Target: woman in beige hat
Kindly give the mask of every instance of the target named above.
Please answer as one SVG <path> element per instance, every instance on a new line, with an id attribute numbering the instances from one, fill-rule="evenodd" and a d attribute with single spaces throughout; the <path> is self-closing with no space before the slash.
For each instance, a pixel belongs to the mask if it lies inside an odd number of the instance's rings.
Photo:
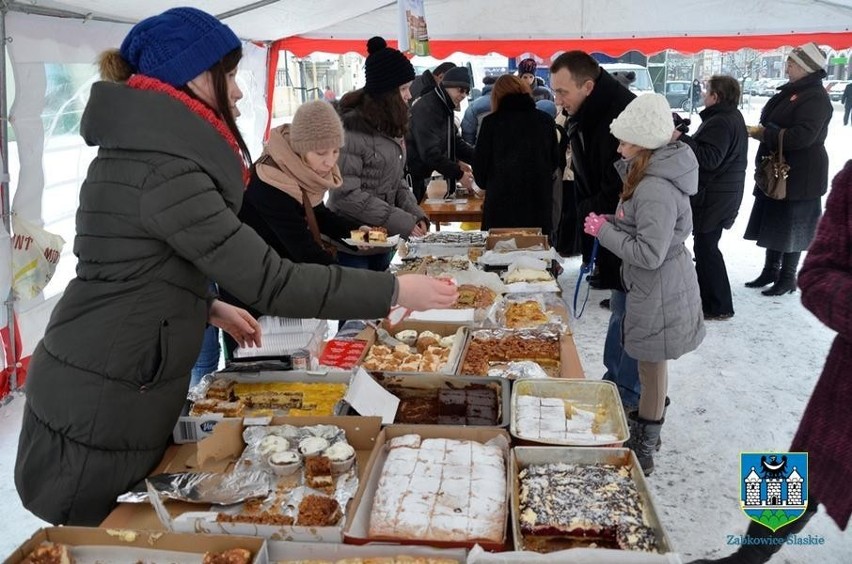
<path id="1" fill-rule="evenodd" d="M 342 176 L 337 163 L 344 140 L 344 132 L 340 119 L 332 105 L 324 101 L 312 101 L 301 105 L 296 112 L 291 124 L 282 125 L 271 130 L 269 139 L 261 156 L 255 163 L 244 197 L 239 216 L 242 221 L 254 229 L 280 256 L 298 263 L 310 263 L 326 265 L 337 264 L 336 247 L 349 247 L 340 240 L 350 237 L 351 231 L 370 230 L 367 226 L 338 215 L 327 208 L 323 202 L 327 193 L 342 187 Z M 224 290 L 220 293 L 225 301 L 247 309 L 256 316 L 261 314 Z M 237 344 L 226 335 L 225 341 L 229 354 Z M 323 237 L 334 242 L 326 242 Z"/>

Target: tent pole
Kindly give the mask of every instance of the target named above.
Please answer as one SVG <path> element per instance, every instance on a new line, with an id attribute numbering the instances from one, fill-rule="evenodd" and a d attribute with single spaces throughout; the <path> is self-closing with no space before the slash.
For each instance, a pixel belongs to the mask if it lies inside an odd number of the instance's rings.
<path id="1" fill-rule="evenodd" d="M 8 115 L 6 53 L 7 38 L 6 33 L 6 15 L 8 11 L 7 3 L 3 2 L 0 8 L 0 89 L 2 93 L 0 97 L 0 159 L 2 163 L 2 169 L 0 179 L 0 194 L 3 199 L 0 203 L 4 227 L 11 238 L 11 206 L 8 159 Z M 10 391 L 14 391 L 17 387 L 17 357 L 14 312 L 14 294 L 10 285 L 9 293 L 5 301 L 9 339 L 9 349 L 11 357 L 6 359 L 7 366 L 11 369 L 9 387 Z"/>

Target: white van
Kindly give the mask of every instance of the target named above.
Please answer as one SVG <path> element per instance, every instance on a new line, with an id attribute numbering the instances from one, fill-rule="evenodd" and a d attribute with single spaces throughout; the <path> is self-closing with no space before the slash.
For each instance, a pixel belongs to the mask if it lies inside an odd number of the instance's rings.
<path id="1" fill-rule="evenodd" d="M 635 73 L 635 80 L 629 85 L 629 89 L 638 95 L 648 93 L 652 93 L 655 91 L 651 77 L 647 67 L 635 64 L 623 63 L 601 63 L 600 66 L 613 76 L 630 72 Z"/>

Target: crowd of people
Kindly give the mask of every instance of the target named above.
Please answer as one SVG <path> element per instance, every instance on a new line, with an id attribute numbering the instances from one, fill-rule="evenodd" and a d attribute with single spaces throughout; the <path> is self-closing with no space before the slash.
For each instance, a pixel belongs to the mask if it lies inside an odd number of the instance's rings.
<path id="1" fill-rule="evenodd" d="M 565 51 L 550 64 L 551 89 L 538 82 L 536 60 L 521 60 L 516 73 L 491 78 L 458 127 L 454 114 L 473 86 L 468 70 L 448 62 L 417 78 L 409 59 L 378 37 L 368 41 L 364 88 L 300 106 L 291 123 L 272 129 L 262 154 L 253 162 L 236 124 L 241 93 L 234 80 L 242 45 L 230 29 L 208 13 L 177 7 L 133 26 L 120 48 L 103 53 L 99 63 L 104 81 L 94 84 L 80 130 L 88 143 L 101 148 L 82 187 L 76 239 L 77 275 L 58 304 L 30 365 L 25 410 L 15 475 L 24 506 L 51 523 L 92 525 L 104 519 L 118 495 L 147 475 L 160 460 L 182 406 L 202 341 L 216 345 L 215 327 L 225 331 L 227 349 L 261 343 L 257 315 L 339 319 L 384 317 L 396 303 L 412 310 L 449 307 L 458 295 L 452 283 L 417 275 L 395 276 L 387 271 L 394 252 L 344 243 L 351 232 L 378 227 L 403 238 L 425 235 L 431 222 L 420 205 L 436 172 L 449 186 L 477 187 L 484 192 L 482 227 L 540 227 L 560 250 L 597 264 L 596 285 L 609 291 L 610 320 L 604 345 L 604 379 L 616 383 L 631 427 L 630 442 L 646 475 L 651 475 L 668 404 L 668 362 L 698 348 L 706 333 L 705 321 L 731 319 L 735 309 L 719 240 L 736 219 L 746 184 L 748 138 L 759 141 L 755 170 L 782 145 L 789 168 L 786 199 L 773 199 L 757 187 L 745 237 L 767 250 L 761 275 L 746 286 L 767 288 L 765 296 L 781 296 L 801 287 L 804 304 L 839 334 L 792 448 L 811 451 L 811 493 L 844 528 L 852 510 L 851 496 L 837 496 L 832 485 L 850 478 L 852 462 L 822 431 L 830 424 L 852 433 L 849 411 L 825 410 L 833 397 L 849 395 L 840 367 L 849 357 L 850 316 L 850 161 L 837 179 L 820 227 L 821 199 L 828 185 L 825 140 L 833 108 L 821 84 L 826 56 L 812 43 L 793 50 L 786 64 L 790 81 L 766 104 L 758 125 L 747 126 L 737 107 L 740 84 L 729 76 L 711 76 L 703 92 L 702 125 L 692 135 L 677 129 L 667 100 L 660 94 L 635 95 L 585 51 Z M 725 562 L 764 562 L 773 551 L 744 547 Z M 809 246 L 811 251 L 797 281 L 798 258 Z M 786 535 L 804 526 L 804 519 L 771 535 Z M 695 259 L 685 246 L 692 235 Z"/>

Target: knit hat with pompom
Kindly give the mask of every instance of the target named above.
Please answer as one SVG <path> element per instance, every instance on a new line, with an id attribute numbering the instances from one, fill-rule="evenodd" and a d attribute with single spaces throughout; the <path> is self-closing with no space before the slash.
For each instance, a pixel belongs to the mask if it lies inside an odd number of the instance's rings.
<path id="1" fill-rule="evenodd" d="M 365 71 L 366 79 L 365 90 L 371 94 L 379 94 L 393 90 L 415 79 L 415 72 L 411 63 L 401 52 L 388 46 L 383 38 L 377 36 L 370 39 L 367 44 L 368 54 L 365 64 Z"/>
<path id="2" fill-rule="evenodd" d="M 332 105 L 324 100 L 319 100 L 304 103 L 297 109 L 289 130 L 291 147 L 298 154 L 303 156 L 310 151 L 318 151 L 339 148 L 343 145 L 344 131 L 340 118 Z"/>
<path id="3" fill-rule="evenodd" d="M 610 131 L 617 139 L 645 148 L 653 150 L 664 146 L 670 142 L 674 129 L 674 124 L 671 110 L 668 102 L 664 96 L 660 94 L 655 93 L 641 95 L 630 102 L 622 112 L 610 125 Z"/>
<path id="4" fill-rule="evenodd" d="M 216 17 L 195 8 L 182 7 L 170 9 L 158 15 L 147 18 L 134 25 L 122 43 L 120 50 L 121 56 L 131 65 L 133 73 L 140 73 L 177 87 L 181 87 L 210 68 L 230 52 L 241 47 L 241 41 L 228 26 L 221 23 Z"/>

